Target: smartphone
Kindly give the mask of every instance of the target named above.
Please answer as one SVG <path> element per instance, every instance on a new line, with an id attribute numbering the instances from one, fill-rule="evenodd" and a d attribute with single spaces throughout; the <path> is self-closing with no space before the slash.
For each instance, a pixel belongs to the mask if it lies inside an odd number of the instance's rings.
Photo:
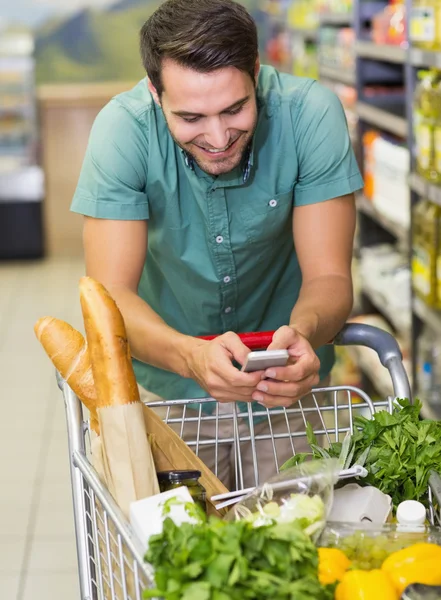
<path id="1" fill-rule="evenodd" d="M 255 351 L 248 354 L 246 361 L 242 368 L 242 371 L 247 372 L 251 372 L 268 369 L 268 368 L 286 366 L 289 358 L 289 352 L 286 350 L 271 350 L 267 351 Z"/>

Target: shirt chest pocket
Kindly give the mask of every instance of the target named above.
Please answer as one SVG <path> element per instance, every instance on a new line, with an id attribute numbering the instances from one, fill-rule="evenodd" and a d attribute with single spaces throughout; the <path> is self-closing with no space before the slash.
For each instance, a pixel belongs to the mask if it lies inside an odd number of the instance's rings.
<path id="1" fill-rule="evenodd" d="M 263 196 L 250 199 L 245 203 L 240 203 L 240 209 L 242 218 L 248 239 L 253 243 L 266 242 L 273 240 L 284 233 L 292 231 L 293 190 L 271 196 Z"/>

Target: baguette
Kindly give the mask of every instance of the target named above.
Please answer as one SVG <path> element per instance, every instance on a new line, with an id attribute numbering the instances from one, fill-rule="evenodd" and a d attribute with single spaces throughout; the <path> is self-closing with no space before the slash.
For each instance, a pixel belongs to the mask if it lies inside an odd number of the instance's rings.
<path id="1" fill-rule="evenodd" d="M 130 404 L 134 402 L 140 402 L 139 392 L 132 364 L 130 350 L 123 318 L 115 302 L 103 285 L 89 277 L 82 277 L 79 285 L 81 306 L 83 314 L 85 328 L 97 399 L 97 408 Z"/>
<path id="2" fill-rule="evenodd" d="M 86 342 L 81 333 L 64 321 L 51 317 L 41 317 L 34 326 L 34 333 L 59 373 L 90 412 L 91 428 L 98 433 L 99 428 L 96 410 L 97 399 L 90 359 Z"/>

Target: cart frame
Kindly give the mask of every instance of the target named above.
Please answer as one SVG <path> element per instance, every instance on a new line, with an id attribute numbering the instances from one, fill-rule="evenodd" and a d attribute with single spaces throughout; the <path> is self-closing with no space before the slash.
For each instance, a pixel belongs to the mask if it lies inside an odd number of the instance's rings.
<path id="1" fill-rule="evenodd" d="M 247 411 L 241 413 L 237 407 L 232 411 L 233 435 L 231 439 L 220 439 L 218 435 L 219 421 L 227 418 L 219 413 L 218 405 L 213 399 L 179 400 L 149 403 L 149 407 L 166 409 L 165 421 L 179 426 L 178 432 L 182 436 L 185 424 L 197 420 L 197 437 L 187 442 L 198 455 L 201 448 L 212 444 L 216 457 L 221 444 L 233 444 L 236 479 L 236 489 L 243 489 L 243 472 L 241 468 L 241 443 L 251 443 L 254 475 L 258 483 L 258 465 L 256 446 L 260 439 L 269 440 L 274 451 L 275 463 L 278 468 L 276 445 L 277 438 L 289 438 L 295 454 L 294 439 L 306 436 L 306 425 L 309 413 L 317 411 L 321 425 L 314 432 L 329 442 L 353 429 L 353 417 L 356 412 L 373 415 L 378 408 L 392 411 L 395 398 L 412 398 L 410 386 L 397 342 L 391 335 L 377 328 L 360 324 L 347 324 L 332 343 L 341 346 L 358 345 L 370 348 L 377 353 L 382 364 L 390 373 L 394 395 L 381 402 L 374 404 L 365 392 L 355 387 L 343 386 L 316 389 L 311 393 L 312 407 L 304 408 L 301 401 L 292 408 L 272 410 L 263 409 L 253 413 L 250 404 Z M 142 590 L 153 585 L 153 569 L 143 559 L 144 550 L 121 511 L 87 458 L 88 423 L 84 419 L 81 401 L 57 373 L 58 384 L 63 393 L 66 411 L 68 441 L 81 600 L 142 600 Z M 288 425 L 286 434 L 273 434 L 271 419 L 277 413 L 284 414 Z M 200 440 L 200 424 L 210 420 L 215 423 L 216 435 L 212 440 Z M 260 436 L 254 434 L 254 417 L 267 417 L 270 431 Z M 292 416 L 302 419 L 305 428 L 294 433 L 290 431 L 289 420 Z M 202 402 L 215 402 L 215 410 L 211 416 L 202 414 Z M 187 406 L 196 402 L 200 404 L 199 411 L 194 411 L 192 418 L 186 417 Z M 430 485 L 439 499 L 440 478 L 435 476 Z M 240 434 L 240 420 L 246 420 L 249 426 L 249 435 Z M 170 418 L 170 410 L 182 407 L 182 418 Z M 430 518 L 433 523 L 435 516 L 429 488 Z M 327 394 L 328 402 L 324 405 L 319 396 Z M 343 414 L 347 420 L 342 427 Z M 358 403 L 352 402 L 355 395 Z"/>

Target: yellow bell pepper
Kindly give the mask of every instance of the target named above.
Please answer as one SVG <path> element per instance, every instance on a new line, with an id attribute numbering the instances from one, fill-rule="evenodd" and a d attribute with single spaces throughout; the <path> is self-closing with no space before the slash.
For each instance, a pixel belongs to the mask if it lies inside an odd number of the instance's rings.
<path id="1" fill-rule="evenodd" d="M 341 581 L 337 586 L 335 594 L 335 600 L 398 600 L 399 597 L 394 587 L 387 574 L 378 569 L 369 571 L 357 570 L 349 571 L 345 573 Z"/>
<path id="2" fill-rule="evenodd" d="M 319 562 L 319 569 L 318 574 L 320 583 L 323 585 L 331 584 L 337 581 L 340 581 L 346 571 L 350 568 L 351 562 L 341 550 L 334 548 L 318 548 Z"/>
<path id="3" fill-rule="evenodd" d="M 418 583 L 428 585 L 441 585 L 441 547 L 435 544 L 427 543 L 418 543 L 390 555 L 383 563 L 381 568 L 383 572 L 387 574 L 394 585 L 400 596 L 405 589 L 409 584 Z"/>

